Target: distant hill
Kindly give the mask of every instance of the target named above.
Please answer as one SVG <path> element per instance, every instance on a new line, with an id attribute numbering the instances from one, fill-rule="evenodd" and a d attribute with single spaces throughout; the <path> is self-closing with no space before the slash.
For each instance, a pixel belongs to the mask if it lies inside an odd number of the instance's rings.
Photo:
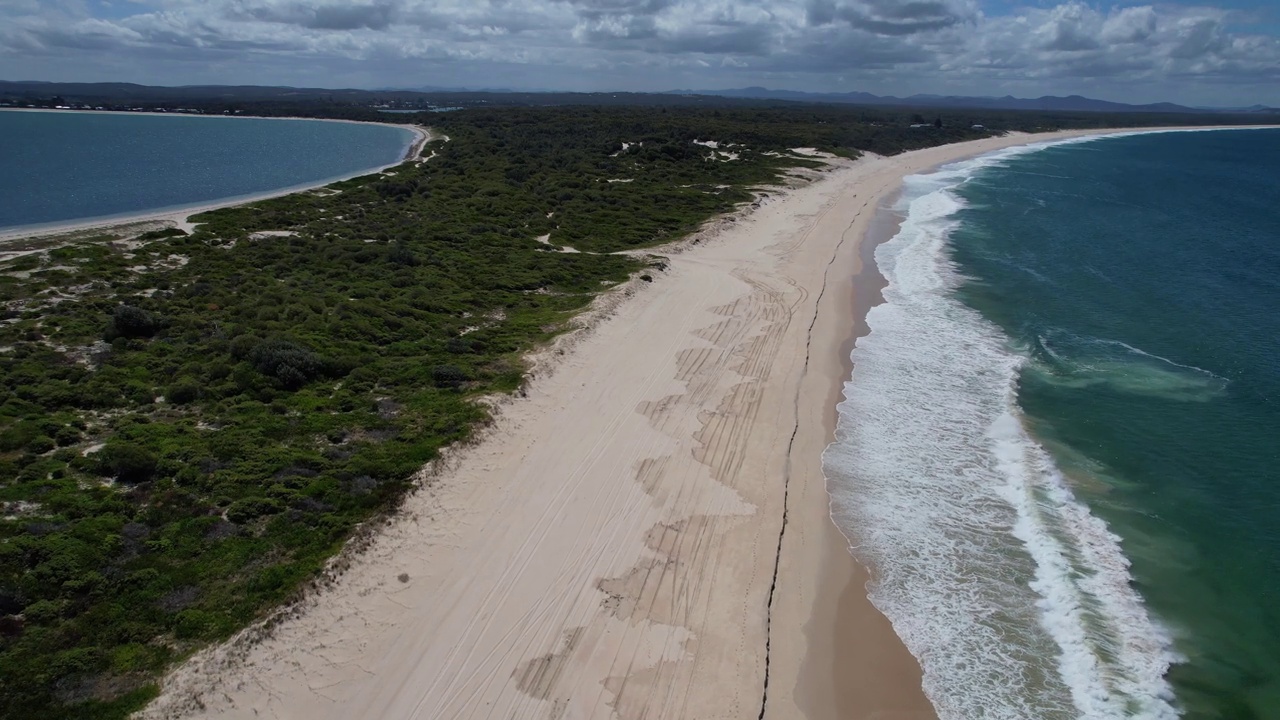
<path id="1" fill-rule="evenodd" d="M 266 104 L 279 104 L 373 108 L 412 108 L 425 109 L 442 106 L 532 106 L 582 104 L 597 105 L 726 106 L 776 104 L 780 101 L 732 98 L 720 96 L 691 96 L 649 93 L 567 93 L 497 90 L 470 90 L 463 88 L 386 88 L 374 90 L 354 89 L 299 88 L 280 86 L 224 86 L 220 85 L 152 86 L 129 83 L 72 83 L 0 80 L 0 103 L 69 104 L 80 106 L 104 106 L 114 109 L 134 107 L 147 108 L 169 108 L 220 103 L 228 107 L 259 108 Z"/>
<path id="2" fill-rule="evenodd" d="M 1135 105 L 1092 99 L 1079 96 L 1035 98 L 914 95 L 907 97 L 882 96 L 861 92 L 837 93 L 813 93 L 752 87 L 722 90 L 675 90 L 664 93 L 519 91 L 500 89 L 470 90 L 463 88 L 442 87 L 363 89 L 298 88 L 281 86 L 239 86 L 199 85 L 170 87 L 120 83 L 66 83 L 0 80 L 0 103 L 66 103 L 127 109 L 131 107 L 184 107 L 191 102 L 205 107 L 218 102 L 227 107 L 259 107 L 265 104 L 298 104 L 360 108 L 410 108 L 494 106 L 596 105 L 729 106 L 796 103 L 812 103 L 954 109 L 1013 110 L 1067 112 L 1266 115 L 1268 120 L 1280 115 L 1280 109 L 1257 105 L 1239 108 L 1190 107 L 1169 103 Z"/>
<path id="3" fill-rule="evenodd" d="M 347 89 L 298 88 L 278 86 L 151 86 L 128 83 L 63 83 L 32 81 L 0 81 L 0 96 L 21 97 L 43 97 L 55 94 L 70 98 L 121 101 L 136 100 L 140 102 L 179 101 L 192 98 L 243 101 L 291 99 L 312 99 L 362 101 L 372 96 L 417 95 L 412 93 L 381 92 L 375 93 L 365 90 Z"/>
<path id="4" fill-rule="evenodd" d="M 816 93 L 749 87 L 737 89 L 717 90 L 673 90 L 668 94 L 687 95 L 710 95 L 746 99 L 761 99 L 827 103 L 894 106 L 905 107 L 999 109 L 1014 110 L 1107 112 L 1202 113 L 1280 113 L 1280 109 L 1256 105 L 1246 108 L 1212 108 L 1184 106 L 1172 103 L 1130 104 L 1093 99 L 1077 95 L 1063 97 L 1047 96 L 1032 99 L 1009 96 L 997 97 L 950 96 L 917 94 L 906 97 L 880 96 L 863 92 L 833 93 Z"/>

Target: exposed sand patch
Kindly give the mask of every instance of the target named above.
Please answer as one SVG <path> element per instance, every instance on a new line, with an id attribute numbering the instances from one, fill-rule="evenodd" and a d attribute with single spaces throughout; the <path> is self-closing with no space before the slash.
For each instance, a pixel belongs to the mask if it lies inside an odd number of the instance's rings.
<path id="1" fill-rule="evenodd" d="M 23 518 L 28 518 L 39 515 L 42 507 L 40 503 L 18 500 L 20 501 L 0 502 L 0 513 L 5 521 L 11 521 Z"/>
<path id="2" fill-rule="evenodd" d="M 817 150 L 816 148 L 805 147 L 803 148 L 792 148 L 791 152 L 798 155 L 815 158 L 830 159 L 837 157 L 833 154 Z"/>
<path id="3" fill-rule="evenodd" d="M 622 142 L 621 149 L 611 154 L 610 157 L 617 157 L 627 152 L 633 146 L 643 147 L 644 143 L 642 141 L 638 142 Z"/>
<path id="4" fill-rule="evenodd" d="M 23 250 L 0 252 L 0 262 L 4 262 L 16 259 L 25 256 L 44 252 L 44 249 L 29 249 L 27 250 Z"/>
<path id="5" fill-rule="evenodd" d="M 557 246 L 550 242 L 550 234 L 545 234 L 534 238 L 539 243 L 545 245 L 557 252 L 573 254 L 579 253 L 580 251 L 570 246 Z"/>
<path id="6" fill-rule="evenodd" d="M 249 240 L 262 240 L 285 237 L 294 237 L 300 234 L 296 231 L 288 230 L 267 230 L 251 233 L 248 237 Z"/>

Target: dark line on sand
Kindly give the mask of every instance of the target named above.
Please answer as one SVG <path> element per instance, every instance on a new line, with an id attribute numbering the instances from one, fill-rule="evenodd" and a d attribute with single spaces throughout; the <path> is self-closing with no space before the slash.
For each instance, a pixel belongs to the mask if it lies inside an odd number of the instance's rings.
<path id="1" fill-rule="evenodd" d="M 794 402 L 795 416 L 795 424 L 788 443 L 784 477 L 782 523 L 779 535 L 767 605 L 766 622 L 766 640 L 762 696 L 758 720 L 764 720 L 766 711 L 770 676 L 771 648 L 771 629 L 775 594 L 777 587 L 782 549 L 787 527 L 789 514 L 789 488 L 791 476 L 792 454 L 794 443 L 798 433 L 800 413 L 800 391 L 807 376 L 811 358 L 812 336 L 821 303 L 828 286 L 830 269 L 834 264 L 847 240 L 848 233 L 857 217 L 862 213 L 860 209 L 844 231 L 824 271 L 823 282 L 815 302 L 814 313 L 807 331 L 805 360 L 800 377 L 797 383 Z"/>

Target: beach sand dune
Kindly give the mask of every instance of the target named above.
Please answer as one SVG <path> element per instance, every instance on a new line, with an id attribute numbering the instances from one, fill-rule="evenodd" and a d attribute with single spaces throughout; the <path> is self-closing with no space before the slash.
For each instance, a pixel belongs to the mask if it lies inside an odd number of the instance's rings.
<path id="1" fill-rule="evenodd" d="M 846 163 L 811 185 L 771 198 L 749 215 L 721 224 L 671 256 L 667 270 L 605 299 L 609 315 L 552 349 L 522 398 L 503 404 L 480 442 L 455 454 L 450 466 L 417 493 L 334 585 L 311 598 L 258 642 L 241 639 L 199 654 L 172 675 L 144 717 L 347 718 L 697 718 L 928 718 L 932 712 L 920 689 L 919 669 L 861 589 L 867 580 L 829 520 L 819 455 L 831 436 L 838 389 L 847 375 L 848 342 L 873 293 L 854 293 L 861 263 L 858 246 L 878 205 L 911 173 L 961 157 L 1027 141 L 1022 135 Z"/>

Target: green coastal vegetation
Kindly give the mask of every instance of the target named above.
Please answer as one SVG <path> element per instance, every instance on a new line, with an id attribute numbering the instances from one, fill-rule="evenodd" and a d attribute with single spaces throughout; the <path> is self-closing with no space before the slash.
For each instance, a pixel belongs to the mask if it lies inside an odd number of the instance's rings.
<path id="1" fill-rule="evenodd" d="M 436 136 L 417 157 L 389 170 L 314 190 L 196 216 L 196 229 L 26 240 L 0 248 L 0 418 L 0 718 L 123 718 L 153 697 L 162 671 L 207 643 L 223 640 L 306 590 L 349 539 L 426 480 L 418 471 L 449 444 L 464 441 L 489 418 L 484 397 L 519 391 L 526 373 L 525 354 L 556 337 L 602 291 L 661 270 L 664 259 L 643 250 L 686 236 L 711 217 L 751 202 L 795 168 L 821 169 L 825 164 L 791 149 L 807 147 L 849 158 L 866 151 L 888 154 L 1015 129 L 1047 129 L 1065 124 L 1051 117 L 1010 113 L 952 113 L 940 123 L 905 110 L 811 107 L 563 107 L 487 108 L 401 119 L 432 123 Z"/>

